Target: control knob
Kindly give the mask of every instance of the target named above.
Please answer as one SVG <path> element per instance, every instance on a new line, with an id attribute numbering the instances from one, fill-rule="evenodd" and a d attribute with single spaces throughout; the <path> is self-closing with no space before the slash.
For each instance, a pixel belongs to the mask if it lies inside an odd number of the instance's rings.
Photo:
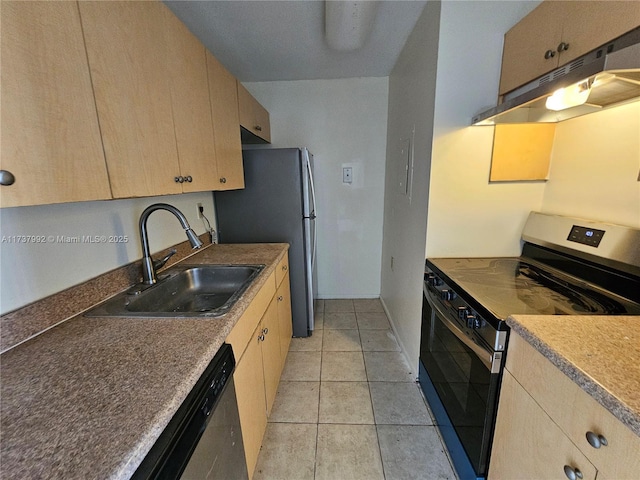
<path id="1" fill-rule="evenodd" d="M 456 295 L 454 291 L 448 289 L 444 289 L 440 291 L 440 295 L 442 299 L 446 301 L 450 301 L 456 298 Z"/>
<path id="2" fill-rule="evenodd" d="M 458 317 L 465 322 L 468 328 L 473 329 L 478 329 L 482 326 L 482 322 L 481 318 L 477 317 L 473 311 L 469 308 L 461 305 L 458 309 Z"/>
<path id="3" fill-rule="evenodd" d="M 438 286 L 442 284 L 442 282 L 439 277 L 432 273 L 429 273 L 427 277 L 427 284 L 430 286 L 434 287 Z"/>

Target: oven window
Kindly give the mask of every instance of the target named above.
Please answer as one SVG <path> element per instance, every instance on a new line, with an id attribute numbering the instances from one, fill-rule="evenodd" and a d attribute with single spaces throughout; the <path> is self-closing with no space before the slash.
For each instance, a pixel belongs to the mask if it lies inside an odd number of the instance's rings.
<path id="1" fill-rule="evenodd" d="M 423 311 L 423 320 L 420 358 L 455 431 L 477 473 L 481 475 L 486 473 L 494 420 L 496 395 L 500 374 L 492 374 L 471 350 L 467 347 L 452 333 L 432 310 L 426 301 Z"/>

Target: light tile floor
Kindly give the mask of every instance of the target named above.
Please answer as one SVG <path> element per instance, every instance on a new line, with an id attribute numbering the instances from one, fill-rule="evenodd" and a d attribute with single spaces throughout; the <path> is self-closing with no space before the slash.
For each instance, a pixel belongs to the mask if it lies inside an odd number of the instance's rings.
<path id="1" fill-rule="evenodd" d="M 309 338 L 296 338 L 292 341 L 254 475 L 255 479 L 278 480 L 345 480 L 456 479 L 430 413 L 412 371 L 405 361 L 379 299 L 340 300 L 318 301 L 314 335 Z"/>

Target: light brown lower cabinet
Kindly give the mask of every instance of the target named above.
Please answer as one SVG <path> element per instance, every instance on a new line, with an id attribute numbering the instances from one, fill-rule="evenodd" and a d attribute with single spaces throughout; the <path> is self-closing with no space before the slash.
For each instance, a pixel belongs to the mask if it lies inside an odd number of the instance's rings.
<path id="1" fill-rule="evenodd" d="M 571 477 L 571 472 L 565 469 L 578 469 L 585 480 L 594 478 L 603 479 L 631 480 L 640 478 L 640 438 L 623 424 L 521 337 L 512 332 L 499 402 L 497 420 L 488 476 L 489 480 L 509 479 L 554 478 L 562 479 Z M 605 439 L 606 445 L 602 444 L 596 448 L 589 442 L 595 437 Z"/>
<path id="2" fill-rule="evenodd" d="M 247 465 L 250 479 L 253 476 L 268 418 L 274 403 L 291 336 L 291 312 L 288 274 L 281 278 L 273 273 L 238 321 L 226 340 L 233 348 L 237 363 L 234 378 Z M 278 287 L 277 280 L 281 280 Z"/>

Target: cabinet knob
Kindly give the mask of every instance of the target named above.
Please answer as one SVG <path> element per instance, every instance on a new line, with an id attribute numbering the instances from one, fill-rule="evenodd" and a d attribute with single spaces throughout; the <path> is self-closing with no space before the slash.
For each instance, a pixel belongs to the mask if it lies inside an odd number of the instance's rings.
<path id="1" fill-rule="evenodd" d="M 562 42 L 558 45 L 557 49 L 558 53 L 564 52 L 565 51 L 569 49 L 569 44 L 564 42 Z"/>
<path id="2" fill-rule="evenodd" d="M 283 271 L 287 271 L 288 270 L 288 266 L 287 265 L 283 265 L 282 268 Z"/>
<path id="3" fill-rule="evenodd" d="M 13 184 L 15 181 L 15 176 L 10 172 L 6 170 L 0 170 L 0 185 L 4 186 L 8 186 Z"/>
<path id="4" fill-rule="evenodd" d="M 589 444 L 594 448 L 598 449 L 602 446 L 608 446 L 608 442 L 606 437 L 595 433 L 589 430 L 586 434 L 586 438 Z"/>
<path id="5" fill-rule="evenodd" d="M 278 296 L 277 300 L 280 302 L 284 301 L 283 300 L 283 296 Z"/>
<path id="6" fill-rule="evenodd" d="M 192 176 L 186 176 L 185 179 L 186 182 L 191 183 L 192 181 Z"/>
<path id="7" fill-rule="evenodd" d="M 262 131 L 262 127 L 259 125 L 257 125 L 253 128 L 257 131 Z"/>
<path id="8" fill-rule="evenodd" d="M 544 57 L 546 59 L 550 59 L 554 57 L 556 53 L 556 52 L 550 49 L 545 52 Z"/>
<path id="9" fill-rule="evenodd" d="M 227 181 L 225 177 L 221 177 L 220 179 L 220 183 L 224 183 L 223 184 L 227 182 L 225 181 Z"/>
<path id="10" fill-rule="evenodd" d="M 185 181 L 184 177 L 180 176 L 175 176 L 177 177 L 174 177 L 175 182 L 178 183 L 183 183 Z"/>
<path id="11" fill-rule="evenodd" d="M 265 338 L 264 334 L 262 334 L 258 336 L 258 341 L 264 341 L 265 339 Z"/>
<path id="12" fill-rule="evenodd" d="M 263 328 L 262 332 L 264 333 L 262 334 L 266 334 L 264 335 L 268 334 L 268 330 L 269 332 L 268 328 L 264 327 L 266 328 Z"/>
<path id="13" fill-rule="evenodd" d="M 581 471 L 577 468 L 574 468 L 568 465 L 564 465 L 564 472 L 566 476 L 569 480 L 572 480 L 583 479 L 583 475 Z"/>

